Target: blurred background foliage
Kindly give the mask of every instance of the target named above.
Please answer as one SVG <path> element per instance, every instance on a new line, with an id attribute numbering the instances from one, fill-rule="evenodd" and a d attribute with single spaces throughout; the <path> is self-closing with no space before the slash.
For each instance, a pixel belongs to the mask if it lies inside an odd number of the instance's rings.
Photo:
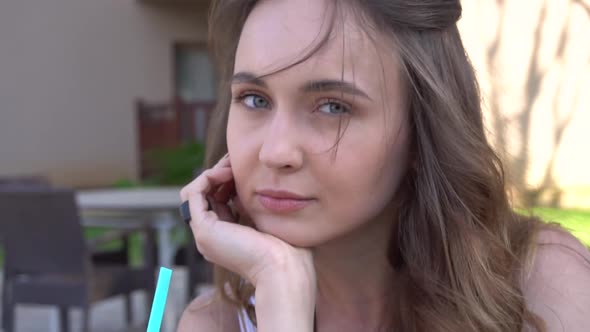
<path id="1" fill-rule="evenodd" d="M 147 157 L 151 166 L 150 175 L 139 181 L 134 181 L 127 179 L 120 179 L 113 184 L 118 188 L 126 188 L 142 186 L 183 186 L 187 184 L 198 175 L 201 171 L 204 160 L 205 152 L 204 144 L 199 142 L 190 142 L 174 148 L 161 148 L 153 149 L 147 152 Z"/>

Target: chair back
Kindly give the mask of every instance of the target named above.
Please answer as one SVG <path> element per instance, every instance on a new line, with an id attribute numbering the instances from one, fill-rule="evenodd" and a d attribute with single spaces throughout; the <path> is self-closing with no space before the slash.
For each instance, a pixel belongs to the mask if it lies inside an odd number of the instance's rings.
<path id="1" fill-rule="evenodd" d="M 48 188 L 51 186 L 47 178 L 39 175 L 31 175 L 29 176 L 0 176 L 0 188 L 17 188 L 39 187 Z"/>
<path id="2" fill-rule="evenodd" d="M 32 187 L 13 190 L 5 188 L 0 190 L 0 219 L 5 255 L 5 271 L 10 274 L 26 274 L 63 275 L 82 276 L 86 273 L 87 256 L 85 243 L 74 194 L 72 190 Z"/>

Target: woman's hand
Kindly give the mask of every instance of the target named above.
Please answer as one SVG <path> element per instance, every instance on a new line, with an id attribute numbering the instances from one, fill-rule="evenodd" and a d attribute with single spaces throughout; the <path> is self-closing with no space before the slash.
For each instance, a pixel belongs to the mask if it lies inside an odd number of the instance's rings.
<path id="1" fill-rule="evenodd" d="M 271 235 L 260 232 L 252 227 L 238 224 L 231 203 L 240 215 L 240 221 L 247 224 L 245 212 L 235 192 L 235 186 L 229 156 L 225 155 L 213 168 L 205 171 L 181 191 L 182 201 L 188 201 L 192 219 L 190 225 L 198 249 L 207 260 L 221 266 L 242 276 L 256 288 L 256 313 L 258 324 L 258 332 L 273 331 L 293 332 L 312 331 L 316 297 L 316 276 L 310 249 L 297 248 Z M 212 207 L 212 211 L 208 209 L 208 202 Z"/>
<path id="2" fill-rule="evenodd" d="M 193 181 L 181 190 L 181 197 L 184 202 L 188 200 L 192 219 L 190 225 L 198 250 L 209 261 L 224 267 L 240 275 L 256 287 L 261 280 L 268 283 L 275 283 L 280 279 L 297 278 L 297 283 L 308 282 L 315 287 L 315 273 L 311 251 L 307 249 L 294 247 L 283 241 L 271 235 L 262 233 L 253 228 L 237 224 L 235 213 L 229 205 L 233 203 L 234 207 L 240 214 L 242 219 L 247 218 L 237 196 L 233 197 L 235 193 L 235 188 L 229 156 L 225 155 L 214 167 L 205 171 Z M 208 201 L 212 204 L 213 211 L 208 210 Z"/>

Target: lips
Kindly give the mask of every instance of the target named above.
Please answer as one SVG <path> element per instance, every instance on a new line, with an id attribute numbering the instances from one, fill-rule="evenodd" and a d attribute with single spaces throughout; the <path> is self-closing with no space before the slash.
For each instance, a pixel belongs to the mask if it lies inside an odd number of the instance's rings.
<path id="1" fill-rule="evenodd" d="M 287 191 L 279 190 L 274 190 L 265 189 L 256 192 L 258 200 L 263 207 L 272 212 L 277 213 L 288 213 L 300 210 L 311 204 L 315 199 Z"/>

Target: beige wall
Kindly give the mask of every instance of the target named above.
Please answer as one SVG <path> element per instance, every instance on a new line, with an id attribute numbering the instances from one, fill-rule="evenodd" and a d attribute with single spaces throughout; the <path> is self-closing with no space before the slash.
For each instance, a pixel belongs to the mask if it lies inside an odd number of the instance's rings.
<path id="1" fill-rule="evenodd" d="M 153 101 L 170 98 L 172 86 L 172 41 L 204 40 L 205 18 L 202 13 L 199 17 L 182 8 L 178 10 L 148 7 L 132 0 L 2 0 L 0 4 L 0 175 L 36 173 L 47 174 L 55 184 L 82 186 L 107 185 L 120 178 L 134 178 L 136 174 L 136 158 L 134 98 L 143 97 Z"/>
<path id="2" fill-rule="evenodd" d="M 590 207 L 590 0 L 537 0 L 503 1 L 504 7 L 494 0 L 463 0 L 464 11 L 460 26 L 467 49 L 477 70 L 483 92 L 491 137 L 497 142 L 504 140 L 513 168 L 512 173 L 520 174 L 528 188 L 539 188 L 549 168 L 555 185 L 563 189 L 562 204 L 566 206 Z M 523 121 L 517 116 L 530 109 L 529 120 Z M 526 136 L 519 122 L 529 124 L 530 133 Z M 498 42 L 497 53 L 493 53 L 494 40 Z M 559 137 L 559 128 L 563 126 L 563 134 Z M 528 144 L 523 145 L 528 136 Z M 551 172 L 551 159 L 554 163 Z"/>

